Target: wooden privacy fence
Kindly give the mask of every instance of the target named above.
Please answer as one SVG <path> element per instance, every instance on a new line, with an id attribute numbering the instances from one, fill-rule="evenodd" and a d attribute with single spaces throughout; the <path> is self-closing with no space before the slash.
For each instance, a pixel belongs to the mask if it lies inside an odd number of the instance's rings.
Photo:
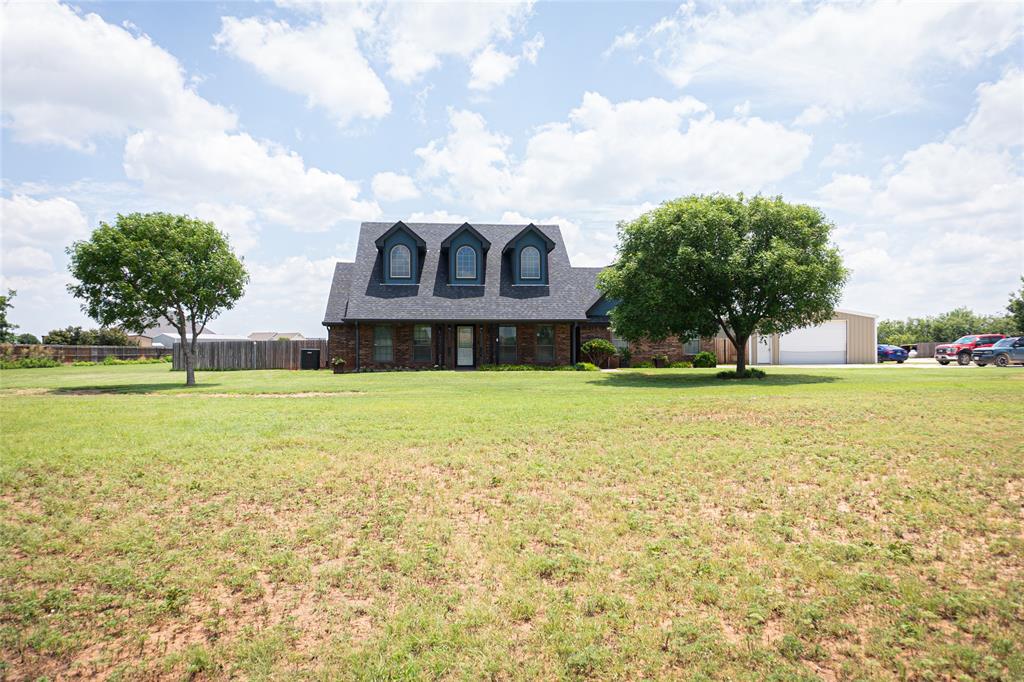
<path id="1" fill-rule="evenodd" d="M 328 367 L 327 339 L 280 340 L 257 341 L 239 340 L 226 341 L 199 341 L 197 345 L 197 362 L 196 369 L 203 370 L 255 369 L 301 369 L 302 350 L 312 349 L 319 351 L 319 368 Z M 182 344 L 176 342 L 173 347 L 172 369 L 177 370 L 184 370 L 184 357 Z"/>
<path id="2" fill-rule="evenodd" d="M 70 363 L 82 361 L 91 362 L 101 362 L 107 357 L 111 356 L 123 360 L 133 360 L 143 358 L 160 358 L 171 354 L 171 349 L 158 347 L 120 346 L 77 345 L 37 344 L 3 344 L 4 355 L 9 356 L 13 360 L 32 356 L 37 357 L 46 356 L 63 363 Z"/>

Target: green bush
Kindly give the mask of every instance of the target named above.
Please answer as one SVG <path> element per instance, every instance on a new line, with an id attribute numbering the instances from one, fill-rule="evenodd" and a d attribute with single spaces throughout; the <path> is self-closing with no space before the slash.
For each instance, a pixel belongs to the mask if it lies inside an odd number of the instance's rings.
<path id="1" fill-rule="evenodd" d="M 692 361 L 692 366 L 699 368 L 713 368 L 717 366 L 717 361 L 716 357 L 713 353 L 706 351 L 701 351 L 695 355 Z"/>
<path id="2" fill-rule="evenodd" d="M 478 371 L 498 371 L 502 372 L 515 371 L 563 371 L 576 369 L 573 365 L 557 366 L 516 364 L 484 364 L 477 367 Z"/>
<path id="3" fill-rule="evenodd" d="M 636 368 L 654 368 L 654 364 L 653 361 L 641 361 L 630 366 Z"/>
<path id="4" fill-rule="evenodd" d="M 0 369 L 25 369 L 36 368 L 59 367 L 61 363 L 51 358 L 43 357 L 28 357 L 15 360 L 5 359 L 0 359 Z"/>
<path id="5" fill-rule="evenodd" d="M 617 351 L 614 345 L 606 339 L 596 338 L 588 341 L 580 347 L 581 352 L 589 359 L 591 363 L 598 365 L 602 364 L 609 358 L 616 355 Z"/>
<path id="6" fill-rule="evenodd" d="M 721 379 L 751 379 L 749 378 L 763 379 L 767 376 L 764 371 L 754 368 L 745 369 L 742 373 L 732 370 L 722 371 L 717 374 L 717 377 Z"/>
<path id="7" fill-rule="evenodd" d="M 679 362 L 674 362 L 669 365 L 669 368 L 676 369 L 681 369 L 692 368 L 693 364 L 688 361 L 681 361 Z"/>
<path id="8" fill-rule="evenodd" d="M 586 362 L 579 362 L 574 365 L 575 370 L 580 371 L 599 371 L 599 367 L 592 363 Z"/>
<path id="9" fill-rule="evenodd" d="M 632 358 L 632 353 L 628 346 L 622 348 L 618 350 L 618 354 L 621 366 L 629 366 Z"/>

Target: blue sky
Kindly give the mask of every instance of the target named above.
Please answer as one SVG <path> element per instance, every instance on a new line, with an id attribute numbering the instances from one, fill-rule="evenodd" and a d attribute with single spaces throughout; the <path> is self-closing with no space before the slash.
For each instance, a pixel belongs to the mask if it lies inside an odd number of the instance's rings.
<path id="1" fill-rule="evenodd" d="M 836 224 L 835 240 L 853 272 L 842 305 L 891 317 L 932 314 L 965 304 L 981 312 L 1000 312 L 1024 269 L 1024 76 L 1022 60 L 1024 5 L 1015 3 L 672 4 L 668 3 L 404 4 L 41 2 L 3 5 L 2 287 L 18 289 L 13 318 L 26 332 L 88 322 L 66 291 L 66 246 L 118 212 L 168 210 L 214 220 L 245 258 L 253 280 L 242 302 L 211 327 L 224 334 L 276 329 L 322 336 L 321 318 L 334 261 L 351 259 L 360 220 L 549 221 L 561 224 L 575 265 L 602 265 L 613 259 L 616 221 L 632 218 L 666 199 L 694 192 L 762 192 L 820 206 Z"/>

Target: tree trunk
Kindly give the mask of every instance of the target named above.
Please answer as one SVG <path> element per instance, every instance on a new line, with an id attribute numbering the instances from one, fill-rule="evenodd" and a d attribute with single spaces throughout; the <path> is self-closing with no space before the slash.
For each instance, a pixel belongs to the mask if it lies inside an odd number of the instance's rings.
<path id="1" fill-rule="evenodd" d="M 747 342 L 749 337 L 741 338 L 737 336 L 734 344 L 737 354 L 737 366 L 736 370 L 739 375 L 746 371 L 746 366 L 747 362 L 746 353 Z"/>
<path id="2" fill-rule="evenodd" d="M 187 339 L 187 333 L 180 333 L 181 339 L 182 353 L 186 374 L 186 386 L 192 386 L 196 385 L 195 376 L 195 364 L 196 360 L 195 351 L 195 340 L 189 343 Z"/>

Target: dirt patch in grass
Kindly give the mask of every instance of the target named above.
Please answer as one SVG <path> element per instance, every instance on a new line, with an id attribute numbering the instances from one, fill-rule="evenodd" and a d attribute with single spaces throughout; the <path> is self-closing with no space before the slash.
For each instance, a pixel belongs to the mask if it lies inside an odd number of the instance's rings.
<path id="1" fill-rule="evenodd" d="M 242 393 L 215 393 L 193 394 L 177 394 L 177 397 L 231 398 L 254 398 L 258 399 L 279 398 L 299 399 L 304 398 L 335 397 L 348 397 L 365 395 L 361 392 L 351 391 L 339 391 L 337 392 L 308 392 L 286 393 L 254 393 L 250 394 Z"/>

